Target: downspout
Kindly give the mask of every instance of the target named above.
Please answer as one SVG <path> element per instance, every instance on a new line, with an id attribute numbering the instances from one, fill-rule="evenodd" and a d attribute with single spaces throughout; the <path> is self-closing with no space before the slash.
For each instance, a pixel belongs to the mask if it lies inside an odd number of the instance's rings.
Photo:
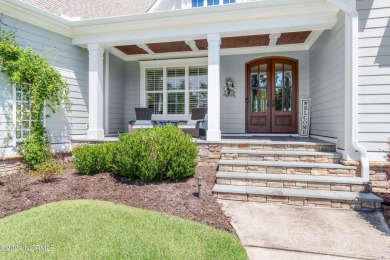
<path id="1" fill-rule="evenodd" d="M 356 9 L 356 4 L 355 0 L 349 1 L 348 3 L 342 0 L 328 0 L 326 1 L 334 5 L 345 13 L 345 156 L 347 160 L 354 160 L 356 152 L 359 154 L 361 166 L 361 176 L 365 182 L 369 182 L 369 163 L 366 150 L 359 144 L 358 139 L 358 75 L 358 25 L 358 13 Z"/>

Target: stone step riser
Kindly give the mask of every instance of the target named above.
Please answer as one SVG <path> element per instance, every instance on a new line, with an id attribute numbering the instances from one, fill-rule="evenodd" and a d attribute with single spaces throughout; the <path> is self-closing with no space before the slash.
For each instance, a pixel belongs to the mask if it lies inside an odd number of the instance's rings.
<path id="1" fill-rule="evenodd" d="M 325 176 L 330 176 L 353 177 L 358 177 L 355 169 L 331 168 L 325 168 L 303 167 L 298 168 L 290 167 L 268 166 L 237 165 L 233 165 L 235 164 L 229 165 L 225 164 L 223 165 L 219 165 L 219 171 L 232 172 L 256 172 L 260 173 L 281 174 L 293 174 Z"/>
<path id="2" fill-rule="evenodd" d="M 270 203 L 291 205 L 300 206 L 314 207 L 327 208 L 338 208 L 360 210 L 377 210 L 381 208 L 381 203 L 376 202 L 354 201 L 337 200 L 323 199 L 296 197 L 277 196 L 265 195 L 240 194 L 230 193 L 225 193 L 219 192 L 214 194 L 214 196 L 219 199 L 229 200 L 248 201 L 263 203 Z"/>
<path id="3" fill-rule="evenodd" d="M 361 184 L 349 184 L 329 183 L 309 182 L 305 181 L 275 180 L 269 180 L 247 179 L 243 179 L 221 178 L 217 178 L 216 183 L 218 184 L 227 185 L 250 186 L 280 188 L 308 189 L 315 190 L 323 190 L 340 191 L 363 192 L 365 191 L 365 186 Z"/>
<path id="4" fill-rule="evenodd" d="M 316 156 L 298 155 L 280 155 L 278 154 L 270 155 L 250 154 L 238 153 L 221 153 L 221 160 L 241 160 L 264 161 L 274 161 L 297 162 L 305 162 L 328 163 L 340 163 L 341 158 L 339 156 L 331 155 L 320 155 Z"/>
<path id="5" fill-rule="evenodd" d="M 283 150 L 288 151 L 304 151 L 331 152 L 335 152 L 337 146 L 333 145 L 329 145 L 311 144 L 271 144 L 273 143 L 267 144 L 252 144 L 238 143 L 236 144 L 228 144 L 224 146 L 225 148 L 230 149 L 234 149 L 255 150 L 270 151 L 272 150 L 279 151 Z"/>

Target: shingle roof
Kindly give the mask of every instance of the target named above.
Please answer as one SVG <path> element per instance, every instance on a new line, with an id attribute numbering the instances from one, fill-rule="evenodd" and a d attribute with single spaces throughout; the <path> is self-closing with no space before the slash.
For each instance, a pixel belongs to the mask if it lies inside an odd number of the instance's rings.
<path id="1" fill-rule="evenodd" d="M 157 0 L 22 0 L 23 2 L 39 8 L 51 13 L 59 16 L 63 14 L 70 17 L 79 17 L 82 19 L 94 19 L 98 18 L 122 16 L 136 14 L 146 13 L 154 3 Z"/>

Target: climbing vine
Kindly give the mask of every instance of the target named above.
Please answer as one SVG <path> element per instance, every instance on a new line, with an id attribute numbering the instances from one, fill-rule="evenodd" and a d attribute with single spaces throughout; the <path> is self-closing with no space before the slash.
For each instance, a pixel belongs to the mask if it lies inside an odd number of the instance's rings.
<path id="1" fill-rule="evenodd" d="M 19 150 L 24 157 L 26 162 L 30 168 L 34 169 L 36 165 L 46 160 L 50 155 L 50 143 L 45 129 L 42 124 L 45 115 L 44 111 L 46 106 L 54 113 L 63 105 L 69 110 L 70 104 L 68 96 L 69 89 L 67 84 L 62 78 L 61 74 L 55 68 L 50 65 L 49 61 L 40 54 L 32 51 L 31 47 L 22 47 L 16 42 L 14 33 L 5 31 L 0 27 L 0 71 L 6 75 L 10 83 L 16 88 L 22 91 L 24 96 L 28 97 L 29 106 L 22 108 L 22 111 L 17 111 L 17 115 L 23 113 L 28 113 L 29 121 L 29 134 L 25 140 L 20 143 Z M 29 87 L 22 87 L 27 85 Z"/>

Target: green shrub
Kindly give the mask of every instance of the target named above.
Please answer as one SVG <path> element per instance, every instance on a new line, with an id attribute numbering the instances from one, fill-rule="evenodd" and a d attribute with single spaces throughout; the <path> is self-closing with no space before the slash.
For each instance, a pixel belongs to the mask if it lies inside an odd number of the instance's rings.
<path id="1" fill-rule="evenodd" d="M 103 143 L 101 144 L 87 145 L 83 145 L 75 147 L 72 151 L 73 157 L 73 165 L 77 171 L 81 174 L 88 174 L 86 175 L 93 174 L 103 172 L 111 172 L 112 158 L 112 153 L 115 143 Z"/>
<path id="2" fill-rule="evenodd" d="M 38 165 L 51 158 L 52 155 L 50 149 L 50 141 L 45 129 L 40 126 L 35 126 L 36 129 L 33 131 L 31 133 L 23 142 L 19 143 L 18 149 L 29 169 L 35 170 Z"/>
<path id="3" fill-rule="evenodd" d="M 0 180 L 0 185 L 3 185 L 4 183 L 1 178 Z"/>
<path id="4" fill-rule="evenodd" d="M 65 166 L 57 161 L 53 159 L 49 159 L 44 162 L 37 165 L 35 171 L 31 172 L 35 175 L 43 182 L 48 182 L 53 180 L 55 176 L 63 174 L 65 171 Z"/>
<path id="5" fill-rule="evenodd" d="M 144 181 L 161 180 L 165 179 L 169 180 L 178 181 L 193 176 L 197 165 L 196 158 L 198 152 L 196 144 L 192 140 L 191 136 L 187 135 L 175 126 L 168 125 L 163 127 L 159 127 L 139 129 L 133 133 L 128 133 L 120 135 L 115 147 L 113 155 L 113 170 L 115 174 L 129 178 L 138 178 Z"/>

